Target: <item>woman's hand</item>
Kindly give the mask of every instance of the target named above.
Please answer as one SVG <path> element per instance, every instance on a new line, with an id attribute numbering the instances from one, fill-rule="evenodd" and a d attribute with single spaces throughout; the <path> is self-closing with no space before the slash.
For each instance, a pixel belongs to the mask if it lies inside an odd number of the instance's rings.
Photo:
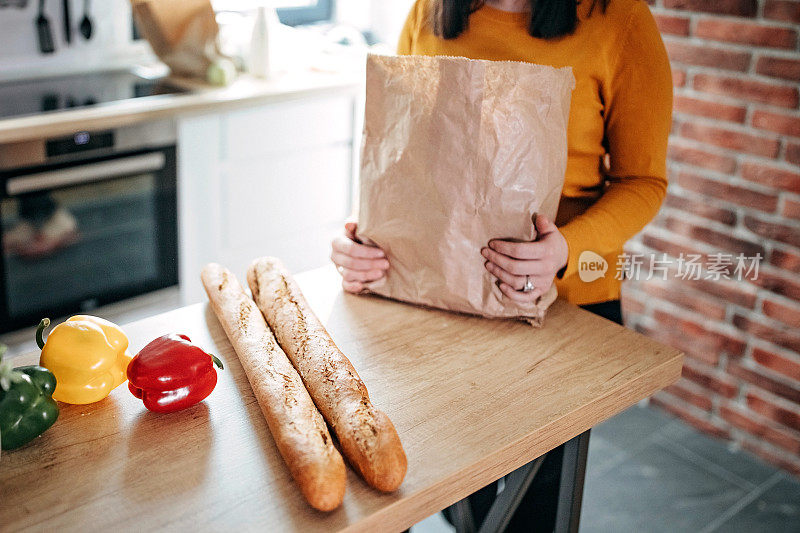
<path id="1" fill-rule="evenodd" d="M 488 246 L 481 250 L 482 255 L 486 258 L 485 267 L 488 271 L 500 280 L 499 288 L 508 298 L 521 303 L 529 303 L 534 301 L 551 288 L 555 275 L 566 265 L 568 257 L 568 247 L 565 239 L 553 222 L 542 215 L 537 215 L 535 223 L 538 235 L 534 242 L 517 242 L 494 239 L 489 241 Z M 521 292 L 526 283 L 526 274 L 535 288 L 529 292 Z"/>
<path id="2" fill-rule="evenodd" d="M 384 252 L 379 247 L 366 245 L 357 242 L 355 234 L 357 229 L 357 223 L 348 221 L 345 225 L 345 234 L 337 237 L 332 242 L 332 248 L 331 259 L 342 276 L 342 286 L 345 291 L 353 293 L 358 293 L 364 290 L 364 283 L 377 280 L 384 276 L 389 264 Z"/>

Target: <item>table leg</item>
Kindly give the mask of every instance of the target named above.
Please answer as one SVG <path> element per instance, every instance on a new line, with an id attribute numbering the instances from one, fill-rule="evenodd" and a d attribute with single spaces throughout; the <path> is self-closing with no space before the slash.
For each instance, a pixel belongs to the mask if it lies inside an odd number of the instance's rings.
<path id="1" fill-rule="evenodd" d="M 562 467 L 560 480 L 559 499 L 556 515 L 555 533 L 577 533 L 579 525 L 583 491 L 588 452 L 590 431 L 588 430 L 564 444 Z"/>
<path id="2" fill-rule="evenodd" d="M 524 466 L 512 472 L 505 477 L 505 488 L 497 496 L 480 528 L 479 533 L 501 533 L 505 530 L 531 484 L 545 458 L 545 454 Z"/>
<path id="3" fill-rule="evenodd" d="M 547 454 L 545 454 L 505 476 L 505 487 L 492 504 L 481 526 L 477 529 L 473 519 L 471 507 L 467 497 L 450 506 L 450 518 L 457 533 L 501 533 L 505 530 L 537 473 Z M 588 454 L 589 430 L 564 444 L 556 516 L 555 533 L 577 533 L 579 523 L 586 464 Z"/>
<path id="4" fill-rule="evenodd" d="M 468 498 L 461 499 L 450 507 L 450 517 L 457 533 L 475 533 L 476 530 L 473 517 L 470 503 Z"/>

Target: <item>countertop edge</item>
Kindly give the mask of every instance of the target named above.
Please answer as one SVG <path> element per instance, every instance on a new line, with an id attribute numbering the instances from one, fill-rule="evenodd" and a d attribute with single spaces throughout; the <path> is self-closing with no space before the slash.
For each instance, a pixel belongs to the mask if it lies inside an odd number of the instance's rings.
<path id="1" fill-rule="evenodd" d="M 401 531 L 440 510 L 433 507 L 445 508 L 494 481 L 525 465 L 531 460 L 555 448 L 644 399 L 648 398 L 660 390 L 674 383 L 680 378 L 684 355 L 680 350 L 664 345 L 672 353 L 669 358 L 638 377 L 633 383 L 642 387 L 638 390 L 630 385 L 613 389 L 591 403 L 581 408 L 593 415 L 587 418 L 584 411 L 583 423 L 578 426 L 565 425 L 563 421 L 569 417 L 565 415 L 549 424 L 549 426 L 562 426 L 556 431 L 551 431 L 549 440 L 540 440 L 539 435 L 549 433 L 543 428 L 538 432 L 511 443 L 491 454 L 482 464 L 473 466 L 470 473 L 460 472 L 458 476 L 451 476 L 407 498 L 418 502 L 415 514 L 406 513 L 399 517 L 394 511 L 394 504 L 389 504 L 363 520 L 344 529 L 340 533 L 372 532 L 375 528 L 387 530 L 394 529 Z M 603 414 L 615 402 L 611 399 L 620 392 L 624 392 L 626 407 L 607 416 Z M 473 487 L 466 490 L 453 490 L 458 485 L 457 478 L 469 478 Z M 431 498 L 446 502 L 442 505 L 430 506 Z M 487 467 L 487 460 L 495 464 Z M 509 456 L 517 458 L 509 461 Z M 595 418 L 592 423 L 585 423 Z M 530 456 L 531 451 L 537 455 Z"/>
<path id="2" fill-rule="evenodd" d="M 73 134 L 78 131 L 108 129 L 154 120 L 170 118 L 185 115 L 220 112 L 260 104 L 288 101 L 306 97 L 358 90 L 362 83 L 358 75 L 320 74 L 310 76 L 317 79 L 312 82 L 285 80 L 279 80 L 274 84 L 245 78 L 225 88 L 204 88 L 185 94 L 173 94 L 123 100 L 86 108 L 0 120 L 0 144 L 29 141 L 39 138 Z"/>

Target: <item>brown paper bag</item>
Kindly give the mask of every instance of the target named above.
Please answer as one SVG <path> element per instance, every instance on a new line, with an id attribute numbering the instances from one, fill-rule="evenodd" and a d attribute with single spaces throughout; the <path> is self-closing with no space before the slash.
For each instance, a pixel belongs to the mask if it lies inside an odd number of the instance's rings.
<path id="1" fill-rule="evenodd" d="M 566 130 L 574 78 L 570 68 L 555 68 L 519 62 L 498 62 L 449 57 L 370 55 L 367 60 L 365 121 L 361 163 L 358 238 L 381 246 L 392 265 L 385 278 L 367 285 L 370 292 L 407 302 L 490 317 L 517 317 L 541 326 L 546 308 L 556 299 L 555 287 L 533 304 L 519 305 L 503 295 L 486 269 L 480 250 L 492 237 L 532 241 L 536 234 L 531 217 L 538 211 L 554 220 L 559 202 L 567 160 Z"/>
<path id="2" fill-rule="evenodd" d="M 137 29 L 147 39 L 156 55 L 169 66 L 173 74 L 190 77 L 206 79 L 207 69 L 211 63 L 222 56 L 217 40 L 219 30 L 210 0 L 130 0 Z"/>

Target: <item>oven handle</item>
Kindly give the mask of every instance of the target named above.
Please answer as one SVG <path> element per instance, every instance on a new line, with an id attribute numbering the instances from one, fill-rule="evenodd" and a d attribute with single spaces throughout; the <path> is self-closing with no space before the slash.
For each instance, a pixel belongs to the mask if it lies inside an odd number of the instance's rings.
<path id="1" fill-rule="evenodd" d="M 118 176 L 155 171 L 165 167 L 166 158 L 163 152 L 151 152 L 151 153 L 66 168 L 21 176 L 8 179 L 6 183 L 7 195 L 11 196 L 72 185 L 88 183 L 107 179 Z"/>

